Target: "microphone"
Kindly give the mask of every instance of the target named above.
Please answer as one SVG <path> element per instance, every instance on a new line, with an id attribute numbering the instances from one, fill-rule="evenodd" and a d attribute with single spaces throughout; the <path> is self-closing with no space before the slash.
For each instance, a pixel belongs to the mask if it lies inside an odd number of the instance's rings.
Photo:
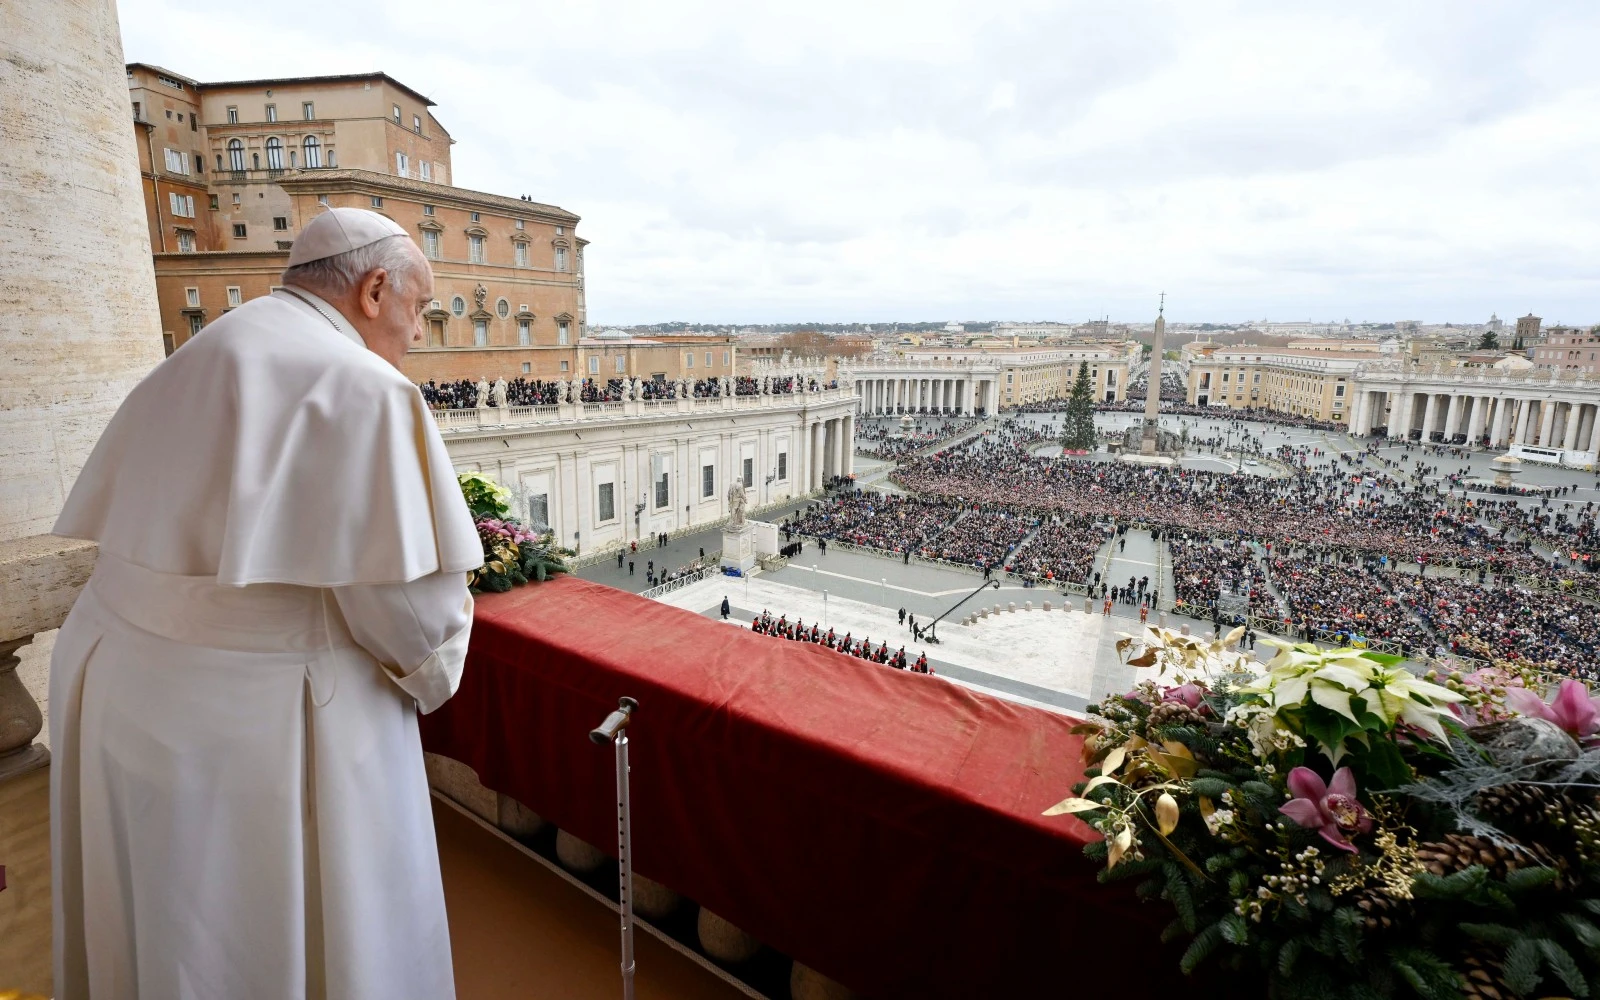
<path id="1" fill-rule="evenodd" d="M 638 702 L 633 697 L 620 697 L 618 709 L 610 713 L 598 727 L 590 731 L 589 736 L 595 744 L 605 744 L 613 741 L 621 730 L 627 727 L 631 719 L 631 715 L 638 706 Z"/>

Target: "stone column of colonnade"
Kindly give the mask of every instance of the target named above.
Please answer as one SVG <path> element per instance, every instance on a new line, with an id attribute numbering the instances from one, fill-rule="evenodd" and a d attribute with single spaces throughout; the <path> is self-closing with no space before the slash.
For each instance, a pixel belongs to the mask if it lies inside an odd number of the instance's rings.
<path id="1" fill-rule="evenodd" d="M 847 415 L 841 419 L 841 430 L 843 475 L 853 475 L 854 439 L 855 422 L 853 416 Z"/>

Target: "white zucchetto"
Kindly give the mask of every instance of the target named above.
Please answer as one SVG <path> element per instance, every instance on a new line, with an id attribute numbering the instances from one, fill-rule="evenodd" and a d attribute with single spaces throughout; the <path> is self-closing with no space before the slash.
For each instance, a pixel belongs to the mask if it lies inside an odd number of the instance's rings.
<path id="1" fill-rule="evenodd" d="M 337 207 L 329 209 L 311 221 L 295 240 L 288 261 L 288 266 L 292 267 L 345 253 L 394 236 L 409 236 L 408 231 L 392 220 L 378 213 L 358 208 Z"/>

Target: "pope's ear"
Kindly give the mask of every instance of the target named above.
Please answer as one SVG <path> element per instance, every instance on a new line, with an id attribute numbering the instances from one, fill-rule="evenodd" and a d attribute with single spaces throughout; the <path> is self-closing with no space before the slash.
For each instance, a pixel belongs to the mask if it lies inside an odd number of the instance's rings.
<path id="1" fill-rule="evenodd" d="M 362 312 L 368 319 L 377 319 L 381 312 L 381 297 L 385 294 L 392 294 L 393 290 L 392 283 L 389 279 L 389 272 L 383 268 L 376 268 L 363 276 L 359 286 L 359 305 Z"/>

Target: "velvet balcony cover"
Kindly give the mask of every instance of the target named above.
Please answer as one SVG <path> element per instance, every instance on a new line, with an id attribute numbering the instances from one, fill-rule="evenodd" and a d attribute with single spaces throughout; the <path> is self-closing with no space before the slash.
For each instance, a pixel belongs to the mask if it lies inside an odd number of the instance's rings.
<path id="1" fill-rule="evenodd" d="M 485 786 L 509 795 L 563 829 L 615 855 L 614 754 L 586 737 L 624 694 L 641 702 L 630 732 L 635 869 L 707 907 L 779 950 L 874 998 L 1064 997 L 1108 990 L 1151 997 L 1182 989 L 1174 953 L 1154 943 L 1168 908 L 1137 903 L 1128 884 L 1101 885 L 1080 847 L 1095 833 L 1074 818 L 1039 815 L 1081 780 L 1080 738 L 1069 734 L 1073 719 L 972 692 L 950 682 L 848 658 L 825 648 L 767 637 L 570 576 L 479 599 L 464 679 L 454 699 L 422 721 L 424 747 L 472 766 Z"/>

